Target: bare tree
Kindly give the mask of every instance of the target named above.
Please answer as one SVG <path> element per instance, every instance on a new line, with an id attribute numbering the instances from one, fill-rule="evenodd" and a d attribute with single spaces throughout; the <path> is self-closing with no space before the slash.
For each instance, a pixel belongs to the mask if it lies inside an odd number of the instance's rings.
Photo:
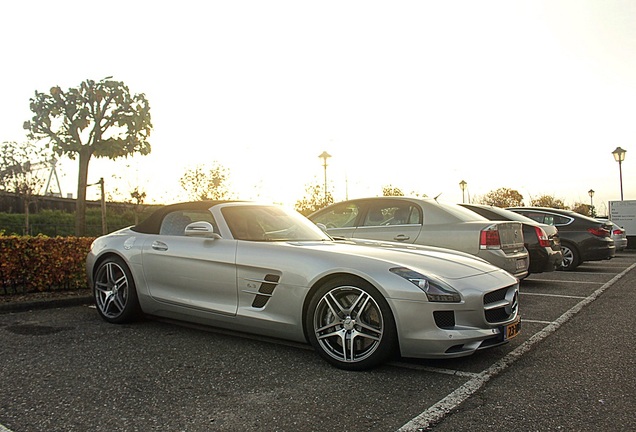
<path id="1" fill-rule="evenodd" d="M 543 195 L 539 197 L 531 199 L 531 206 L 544 207 L 559 209 L 567 209 L 568 207 L 564 204 L 563 200 L 557 198 L 553 196 L 547 195 Z"/>
<path id="2" fill-rule="evenodd" d="M 503 208 L 519 206 L 523 205 L 523 196 L 518 191 L 508 188 L 500 188 L 490 192 L 483 196 L 478 198 L 476 202 L 481 204 L 490 205 Z"/>
<path id="3" fill-rule="evenodd" d="M 403 196 L 405 195 L 401 189 L 397 187 L 391 186 L 393 185 L 388 185 L 383 187 L 382 191 L 382 195 L 386 197 L 391 196 Z"/>
<path id="4" fill-rule="evenodd" d="M 295 205 L 295 209 L 302 214 L 306 216 L 333 203 L 334 201 L 332 194 L 328 191 L 325 195 L 324 186 L 319 182 L 312 184 L 307 184 L 305 188 L 305 195 L 302 199 L 297 201 Z"/>
<path id="5" fill-rule="evenodd" d="M 572 211 L 587 216 L 595 217 L 595 215 L 591 206 L 591 205 L 583 203 L 577 202 L 576 202 L 572 208 Z"/>
<path id="6" fill-rule="evenodd" d="M 232 195 L 229 189 L 228 183 L 229 179 L 229 170 L 215 161 L 210 169 L 203 165 L 198 165 L 193 168 L 188 169 L 180 179 L 180 184 L 192 200 L 215 200 L 230 199 Z"/>
<path id="7" fill-rule="evenodd" d="M 30 230 L 30 204 L 38 201 L 37 197 L 44 183 L 43 179 L 37 175 L 37 170 L 34 168 L 42 163 L 38 162 L 46 159 L 51 156 L 43 149 L 39 148 L 28 142 L 21 144 L 14 142 L 4 142 L 2 145 L 2 153 L 0 156 L 0 190 L 15 194 L 22 199 L 24 204 L 25 222 L 25 233 L 28 234 Z"/>

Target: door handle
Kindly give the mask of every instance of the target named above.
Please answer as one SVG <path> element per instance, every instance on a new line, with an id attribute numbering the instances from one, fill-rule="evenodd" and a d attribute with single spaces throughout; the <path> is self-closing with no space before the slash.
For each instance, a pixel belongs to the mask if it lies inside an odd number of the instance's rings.
<path id="1" fill-rule="evenodd" d="M 151 246 L 152 248 L 153 249 L 159 251 L 167 251 L 168 249 L 168 245 L 160 241 L 154 241 Z"/>
<path id="2" fill-rule="evenodd" d="M 405 235 L 401 234 L 394 237 L 394 240 L 399 241 L 406 241 L 410 239 L 410 236 Z"/>

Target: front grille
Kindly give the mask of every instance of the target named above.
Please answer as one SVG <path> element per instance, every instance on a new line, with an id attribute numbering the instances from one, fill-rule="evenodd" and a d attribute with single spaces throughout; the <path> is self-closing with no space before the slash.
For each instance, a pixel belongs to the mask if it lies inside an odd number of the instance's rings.
<path id="1" fill-rule="evenodd" d="M 453 328 L 455 325 L 455 316 L 454 311 L 434 311 L 433 314 L 436 325 L 440 328 L 444 329 Z"/>
<path id="2" fill-rule="evenodd" d="M 485 313 L 486 321 L 490 323 L 502 322 L 507 320 L 510 316 L 510 314 L 506 313 L 504 309 L 502 308 L 497 308 L 499 309 L 490 310 L 486 310 Z"/>
<path id="3" fill-rule="evenodd" d="M 506 321 L 513 317 L 516 314 L 518 306 L 518 284 L 515 284 L 508 287 L 484 294 L 484 308 L 485 318 L 488 323 L 497 323 Z"/>
<path id="4" fill-rule="evenodd" d="M 505 288 L 501 289 L 485 294 L 484 299 L 484 305 L 486 305 L 500 301 L 505 299 L 506 294 L 509 288 Z"/>

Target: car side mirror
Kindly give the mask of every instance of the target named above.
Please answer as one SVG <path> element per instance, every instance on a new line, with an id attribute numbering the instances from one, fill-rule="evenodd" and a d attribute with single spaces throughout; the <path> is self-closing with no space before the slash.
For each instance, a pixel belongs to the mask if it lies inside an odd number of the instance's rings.
<path id="1" fill-rule="evenodd" d="M 199 237 L 215 239 L 220 239 L 221 237 L 218 233 L 214 232 L 214 228 L 211 223 L 203 221 L 196 221 L 198 222 L 193 222 L 187 225 L 185 229 L 185 235 L 189 237 Z"/>
<path id="2" fill-rule="evenodd" d="M 322 230 L 323 232 L 327 233 L 327 226 L 325 224 L 321 223 L 316 223 L 316 226 Z"/>

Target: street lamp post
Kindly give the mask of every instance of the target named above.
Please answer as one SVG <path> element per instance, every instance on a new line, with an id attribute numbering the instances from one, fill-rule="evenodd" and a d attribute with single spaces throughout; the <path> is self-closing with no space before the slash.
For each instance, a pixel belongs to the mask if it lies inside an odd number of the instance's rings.
<path id="1" fill-rule="evenodd" d="M 595 217 L 595 211 L 593 203 L 593 198 L 595 191 L 592 189 L 591 188 L 588 192 L 588 193 L 590 197 L 590 211 L 591 217 Z"/>
<path id="2" fill-rule="evenodd" d="M 467 187 L 467 182 L 463 180 L 459 183 L 460 188 L 462 191 L 462 203 L 465 203 L 465 191 Z"/>
<path id="3" fill-rule="evenodd" d="M 324 203 L 326 206 L 327 202 L 327 159 L 331 157 L 331 156 L 327 151 L 323 151 L 321 155 L 317 156 L 322 159 L 323 159 L 324 177 Z"/>
<path id="4" fill-rule="evenodd" d="M 623 199 L 623 191 L 622 170 L 622 163 L 625 159 L 626 150 L 622 149 L 621 147 L 617 147 L 612 153 L 614 157 L 614 159 L 618 162 L 619 166 L 620 189 L 621 193 L 621 202 Z"/>

